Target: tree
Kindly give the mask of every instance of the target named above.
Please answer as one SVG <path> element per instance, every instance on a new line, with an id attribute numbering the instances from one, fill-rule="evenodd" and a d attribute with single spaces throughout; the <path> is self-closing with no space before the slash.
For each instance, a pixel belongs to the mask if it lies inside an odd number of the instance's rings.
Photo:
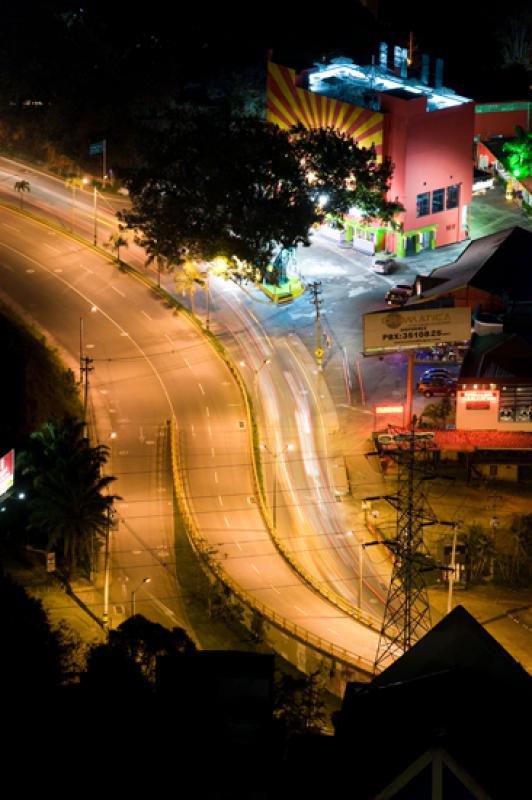
<path id="1" fill-rule="evenodd" d="M 495 543 L 492 535 L 479 523 L 474 523 L 465 527 L 463 532 L 460 535 L 460 540 L 464 542 L 466 546 L 466 557 L 468 572 L 468 579 L 472 582 L 478 581 L 488 574 L 491 568 L 491 564 L 495 553 Z"/>
<path id="2" fill-rule="evenodd" d="M 439 403 L 432 403 L 427 405 L 420 416 L 420 420 L 424 417 L 429 419 L 438 427 L 444 427 L 448 419 L 452 412 L 452 401 L 448 396 L 444 396 Z"/>
<path id="3" fill-rule="evenodd" d="M 21 456 L 20 464 L 23 474 L 32 479 L 29 502 L 29 528 L 36 534 L 49 550 L 59 548 L 60 565 L 67 579 L 80 567 L 85 573 L 89 573 L 94 557 L 95 549 L 106 534 L 108 522 L 108 513 L 118 496 L 107 493 L 110 485 L 116 479 L 111 476 L 102 476 L 101 471 L 107 460 L 108 448 L 103 445 L 91 446 L 89 440 L 83 436 L 83 422 L 67 417 L 62 423 L 55 421 L 48 422 L 38 431 L 31 434 L 29 447 Z"/>
<path id="4" fill-rule="evenodd" d="M 277 673 L 274 690 L 274 716 L 284 722 L 288 734 L 306 734 L 320 732 L 326 720 L 325 685 L 322 671 L 318 669 L 307 675 L 299 675 L 295 676 L 285 673 Z"/>
<path id="5" fill-rule="evenodd" d="M 15 182 L 14 187 L 15 191 L 19 194 L 20 200 L 20 205 L 21 211 L 23 208 L 23 196 L 25 192 L 30 192 L 31 190 L 30 183 L 26 180 L 20 180 Z"/>
<path id="6" fill-rule="evenodd" d="M 190 111 L 186 117 L 168 119 L 166 130 L 145 134 L 142 142 L 143 164 L 128 183 L 133 209 L 120 215 L 127 226 L 137 231 L 138 242 L 151 254 L 161 255 L 173 266 L 188 261 L 210 261 L 224 257 L 231 272 L 246 280 L 258 276 L 271 282 L 278 282 L 278 276 L 269 269 L 275 254 L 281 249 L 310 244 L 309 233 L 312 225 L 324 219 L 325 212 L 319 201 L 319 192 L 327 190 L 331 196 L 326 211 L 345 213 L 354 203 L 362 208 L 366 217 L 389 219 L 402 207 L 383 200 L 392 169 L 389 160 L 377 165 L 374 149 L 360 149 L 347 137 L 334 131 L 284 131 L 262 120 L 251 117 L 230 118 L 219 114 Z M 312 168 L 313 182 L 308 180 Z"/>
<path id="7" fill-rule="evenodd" d="M 325 212 L 338 215 L 346 214 L 351 208 L 356 207 L 360 210 L 362 219 L 367 222 L 377 218 L 385 222 L 391 222 L 396 214 L 405 209 L 397 201 L 391 202 L 385 198 L 393 172 L 393 166 L 390 158 L 384 158 L 378 162 L 374 145 L 367 148 L 359 147 L 353 139 L 346 134 L 333 128 L 321 128 L 309 129 L 299 126 L 291 130 L 291 138 L 296 152 L 306 170 L 311 192 Z"/>
<path id="8" fill-rule="evenodd" d="M 512 140 L 504 143 L 503 147 L 503 151 L 509 153 L 508 162 L 511 170 L 516 177 L 526 177 L 532 170 L 532 133 L 525 131 L 521 126 L 515 125 L 516 137 Z"/>
<path id="9" fill-rule="evenodd" d="M 62 679 L 61 658 L 61 645 L 49 622 L 41 602 L 29 596 L 26 591 L 8 576 L 2 575 L 0 579 L 0 628 L 2 632 L 2 657 L 0 661 L 0 670 L 1 684 L 6 695 L 42 698 L 60 685 Z"/>
<path id="10" fill-rule="evenodd" d="M 125 248 L 129 247 L 129 241 L 124 235 L 122 226 L 119 226 L 119 231 L 114 233 L 110 235 L 108 242 L 111 249 L 116 252 L 116 258 L 119 266 L 121 262 L 120 257 L 120 252 L 121 248 Z"/>

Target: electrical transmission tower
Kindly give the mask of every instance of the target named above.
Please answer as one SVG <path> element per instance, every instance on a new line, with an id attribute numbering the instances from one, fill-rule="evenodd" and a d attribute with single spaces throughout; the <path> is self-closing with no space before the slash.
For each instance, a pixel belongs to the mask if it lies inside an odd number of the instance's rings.
<path id="1" fill-rule="evenodd" d="M 387 498 L 397 510 L 397 538 L 384 541 L 394 554 L 394 562 L 375 663 L 375 674 L 404 653 L 431 628 L 430 608 L 423 573 L 431 569 L 423 540 L 423 526 L 437 522 L 423 492 L 423 481 L 432 477 L 428 459 L 433 449 L 431 434 L 423 434 L 412 427 L 411 431 L 388 435 L 395 449 L 386 451 L 396 459 L 398 467 L 398 491 L 396 496 Z"/>

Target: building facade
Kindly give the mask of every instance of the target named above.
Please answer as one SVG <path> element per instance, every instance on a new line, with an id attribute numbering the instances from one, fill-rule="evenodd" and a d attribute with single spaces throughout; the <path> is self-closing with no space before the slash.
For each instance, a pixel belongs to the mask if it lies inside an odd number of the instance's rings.
<path id="1" fill-rule="evenodd" d="M 428 85 L 428 61 L 424 61 L 421 78 L 408 77 L 405 52 L 396 47 L 393 67 L 387 64 L 387 47 L 382 44 L 379 66 L 362 67 L 345 58 L 333 59 L 330 64 L 321 64 L 297 74 L 293 69 L 268 62 L 267 119 L 285 129 L 300 124 L 307 128 L 330 127 L 347 134 L 361 147 L 374 146 L 377 158 L 389 157 L 395 167 L 388 197 L 401 203 L 406 210 L 396 218 L 397 228 L 375 221 L 368 225 L 362 222 L 361 215 L 354 208 L 344 221 L 343 244 L 367 252 L 387 252 L 403 256 L 461 241 L 469 237 L 473 165 L 474 103 L 442 86 L 442 66 L 436 63 L 435 88 Z"/>

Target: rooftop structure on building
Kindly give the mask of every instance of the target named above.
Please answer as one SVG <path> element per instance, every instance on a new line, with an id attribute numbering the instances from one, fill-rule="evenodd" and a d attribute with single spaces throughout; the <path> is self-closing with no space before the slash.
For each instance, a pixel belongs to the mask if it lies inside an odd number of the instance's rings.
<path id="1" fill-rule="evenodd" d="M 308 89 L 312 92 L 334 98 L 355 105 L 381 110 L 380 93 L 388 93 L 405 100 L 423 96 L 427 97 L 427 111 L 433 111 L 456 106 L 471 102 L 470 99 L 456 94 L 453 90 L 443 86 L 443 60 L 435 59 L 434 86 L 429 86 L 429 72 L 430 62 L 428 56 L 423 56 L 420 77 L 408 76 L 407 50 L 399 47 L 394 48 L 393 66 L 388 64 L 388 45 L 381 42 L 379 63 L 361 67 L 351 59 L 344 57 L 333 58 L 330 63 L 316 63 L 313 68 L 306 71 Z"/>

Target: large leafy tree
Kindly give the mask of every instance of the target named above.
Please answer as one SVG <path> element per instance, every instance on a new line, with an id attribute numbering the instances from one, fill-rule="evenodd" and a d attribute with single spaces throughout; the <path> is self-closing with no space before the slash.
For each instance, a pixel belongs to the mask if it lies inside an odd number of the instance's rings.
<path id="1" fill-rule="evenodd" d="M 95 549 L 106 533 L 108 522 L 108 513 L 116 497 L 108 492 L 109 486 L 116 478 L 102 475 L 102 469 L 107 460 L 108 448 L 103 445 L 93 447 L 83 433 L 83 422 L 68 417 L 63 422 L 51 421 L 31 435 L 28 449 L 21 455 L 20 464 L 22 471 L 31 481 L 29 504 L 29 525 L 49 551 L 57 548 L 61 566 L 67 579 L 79 568 L 88 573 Z"/>
<path id="2" fill-rule="evenodd" d="M 306 169 L 313 197 L 318 200 L 322 197 L 322 207 L 324 212 L 344 214 L 356 206 L 365 222 L 377 218 L 390 223 L 396 214 L 405 209 L 397 201 L 393 202 L 385 199 L 393 172 L 393 164 L 389 158 L 377 159 L 375 147 L 359 147 L 351 137 L 332 128 L 307 129 L 300 126 L 291 131 L 291 138 L 296 153 Z"/>
<path id="3" fill-rule="evenodd" d="M 311 226 L 323 219 L 325 212 L 344 213 L 354 205 L 360 206 L 366 218 L 381 217 L 389 220 L 401 207 L 384 199 L 392 169 L 388 160 L 378 165 L 373 149 L 362 150 L 347 137 L 332 130 L 316 131 L 284 131 L 260 119 L 247 117 L 230 118 L 219 114 L 192 111 L 184 118 L 172 118 L 163 129 L 149 134 L 142 142 L 144 164 L 129 181 L 132 209 L 122 215 L 123 222 L 137 231 L 137 239 L 149 253 L 156 251 L 174 265 L 192 259 L 209 261 L 221 256 L 242 277 L 272 277 L 267 271 L 278 249 L 308 244 Z M 328 193 L 327 209 L 319 202 L 322 192 Z"/>

